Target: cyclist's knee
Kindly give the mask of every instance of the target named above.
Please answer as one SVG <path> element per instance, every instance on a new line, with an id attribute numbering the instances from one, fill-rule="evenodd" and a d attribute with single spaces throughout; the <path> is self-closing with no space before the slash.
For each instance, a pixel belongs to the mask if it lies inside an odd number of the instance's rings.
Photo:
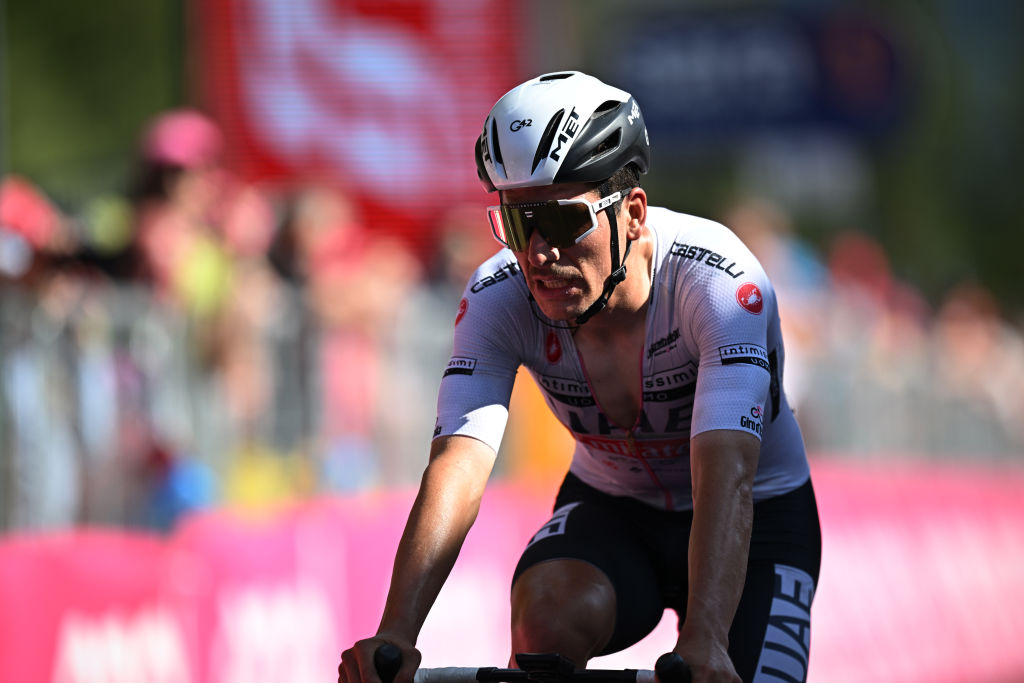
<path id="1" fill-rule="evenodd" d="M 614 588 L 605 574 L 591 564 L 576 560 L 552 560 L 531 567 L 520 575 L 513 587 L 512 600 L 512 642 L 515 652 L 557 652 L 573 660 L 577 666 L 583 667 L 587 660 L 600 652 L 613 635 L 616 613 L 616 600 Z"/>

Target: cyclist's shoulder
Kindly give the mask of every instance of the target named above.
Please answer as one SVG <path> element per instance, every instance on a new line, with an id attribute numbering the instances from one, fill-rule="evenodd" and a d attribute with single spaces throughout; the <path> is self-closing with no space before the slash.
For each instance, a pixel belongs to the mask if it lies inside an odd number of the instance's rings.
<path id="1" fill-rule="evenodd" d="M 466 285 L 465 292 L 465 297 L 482 298 L 491 298 L 497 296 L 508 295 L 510 291 L 519 288 L 525 288 L 518 262 L 514 255 L 508 248 L 500 250 L 482 263 L 477 268 L 469 278 Z"/>
<path id="2" fill-rule="evenodd" d="M 459 306 L 455 330 L 464 333 L 472 331 L 478 334 L 490 335 L 517 328 L 529 327 L 533 317 L 530 312 L 528 291 L 518 262 L 510 250 L 502 249 L 482 263 L 468 279 Z"/>
<path id="3" fill-rule="evenodd" d="M 712 285 L 719 281 L 724 285 L 741 278 L 761 282 L 766 281 L 764 270 L 756 257 L 737 235 L 725 225 L 712 219 L 678 212 L 658 207 L 650 207 L 647 223 L 656 237 L 659 264 L 664 274 L 673 275 L 686 281 Z"/>

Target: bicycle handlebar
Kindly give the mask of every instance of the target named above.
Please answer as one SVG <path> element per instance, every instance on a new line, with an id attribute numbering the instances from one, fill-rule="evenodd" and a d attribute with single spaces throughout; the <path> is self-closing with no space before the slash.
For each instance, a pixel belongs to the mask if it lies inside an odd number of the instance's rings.
<path id="1" fill-rule="evenodd" d="M 377 648 L 374 654 L 374 665 L 377 673 L 382 683 L 392 683 L 400 668 L 402 663 L 402 658 L 401 651 L 393 645 L 386 643 Z"/>
<path id="2" fill-rule="evenodd" d="M 516 658 L 519 669 L 457 667 L 419 668 L 415 675 L 414 683 L 644 683 L 690 683 L 691 673 L 689 667 L 677 654 L 669 652 L 659 657 L 653 670 L 616 669 L 610 670 L 591 669 L 575 670 L 572 662 L 556 654 L 518 654 Z M 374 652 L 374 663 L 382 683 L 392 683 L 402 664 L 401 652 L 394 645 L 384 644 Z"/>

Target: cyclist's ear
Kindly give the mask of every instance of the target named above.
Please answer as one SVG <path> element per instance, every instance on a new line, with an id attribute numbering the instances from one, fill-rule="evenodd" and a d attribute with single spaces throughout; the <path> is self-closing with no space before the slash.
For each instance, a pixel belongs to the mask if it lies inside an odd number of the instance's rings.
<path id="1" fill-rule="evenodd" d="M 638 239 L 641 231 L 646 222 L 647 206 L 647 199 L 645 191 L 641 188 L 637 187 L 632 189 L 625 199 L 624 204 L 625 208 L 628 213 L 628 218 L 627 235 L 629 239 Z"/>

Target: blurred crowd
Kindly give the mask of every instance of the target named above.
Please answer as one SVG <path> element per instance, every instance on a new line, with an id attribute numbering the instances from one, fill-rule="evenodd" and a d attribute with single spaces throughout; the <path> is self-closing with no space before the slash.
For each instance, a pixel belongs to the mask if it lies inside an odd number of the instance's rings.
<path id="1" fill-rule="evenodd" d="M 1024 413 L 1014 400 L 1024 389 L 1024 336 L 1009 311 L 1002 311 L 994 295 L 978 281 L 960 281 L 932 305 L 912 285 L 898 278 L 881 246 L 864 231 L 852 230 L 837 234 L 823 254 L 815 252 L 793 233 L 790 219 L 776 207 L 756 199 L 738 202 L 722 218 L 756 253 L 777 287 L 787 351 L 786 390 L 803 430 L 811 454 L 818 457 L 893 458 L 950 458 L 1024 462 Z"/>
<path id="2" fill-rule="evenodd" d="M 98 197 L 73 213 L 59 207 L 28 179 L 12 175 L 0 179 L 0 530 L 51 528 L 81 523 L 170 528 L 181 515 L 216 503 L 254 509 L 311 495 L 365 490 L 376 486 L 413 484 L 425 465 L 441 371 L 449 355 L 452 324 L 463 289 L 475 266 L 496 250 L 479 206 L 456 206 L 434 225 L 434 253 L 417 256 L 403 241 L 374 231 L 344 188 L 324 182 L 270 190 L 245 183 L 222 165 L 222 134 L 210 120 L 192 109 L 163 113 L 143 131 L 137 177 L 124 193 Z M 1024 424 L 1016 401 L 1024 392 L 1024 339 L 988 291 L 973 281 L 955 286 L 936 307 L 893 273 L 882 249 L 862 230 L 838 235 L 824 252 L 801 242 L 783 210 L 757 198 L 742 198 L 718 216 L 747 242 L 778 286 L 787 343 L 787 389 L 814 457 L 1024 459 Z"/>

